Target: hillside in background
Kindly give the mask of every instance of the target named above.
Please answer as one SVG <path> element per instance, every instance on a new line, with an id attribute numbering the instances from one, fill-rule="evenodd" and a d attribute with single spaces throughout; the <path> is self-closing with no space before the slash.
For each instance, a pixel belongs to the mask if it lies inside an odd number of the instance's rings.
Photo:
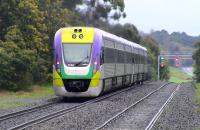
<path id="1" fill-rule="evenodd" d="M 162 31 L 155 31 L 150 33 L 150 36 L 156 40 L 160 45 L 160 46 L 162 53 L 179 54 L 189 54 L 193 53 L 194 49 L 194 46 L 197 41 L 200 41 L 200 36 L 190 36 L 188 35 L 184 32 L 180 33 L 178 32 L 174 32 L 170 34 L 165 30 L 160 30 Z"/>

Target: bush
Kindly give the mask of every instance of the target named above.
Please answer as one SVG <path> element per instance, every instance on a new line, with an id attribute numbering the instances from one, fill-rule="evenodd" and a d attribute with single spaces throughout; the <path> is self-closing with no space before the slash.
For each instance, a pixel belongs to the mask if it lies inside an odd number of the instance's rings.
<path id="1" fill-rule="evenodd" d="M 1 42 L 2 44 L 0 45 L 5 45 L 4 47 L 0 47 L 0 70 L 0 89 L 13 90 L 13 91 L 20 90 L 29 89 L 29 87 L 32 83 L 32 79 L 33 79 L 31 72 L 32 68 L 32 64 L 31 64 L 33 59 L 31 58 L 34 56 L 30 56 L 30 52 L 29 52 L 26 50 L 21 50 L 12 42 Z M 14 51 L 10 51 L 11 47 L 12 47 Z M 9 47 L 7 46 L 8 44 L 9 46 Z"/>

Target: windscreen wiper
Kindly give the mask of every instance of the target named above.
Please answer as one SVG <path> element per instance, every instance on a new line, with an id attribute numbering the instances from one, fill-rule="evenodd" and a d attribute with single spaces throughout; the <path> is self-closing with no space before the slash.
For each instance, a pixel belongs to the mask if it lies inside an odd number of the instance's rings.
<path id="1" fill-rule="evenodd" d="M 80 65 L 83 61 L 89 58 L 89 56 L 87 56 L 79 62 L 74 65 L 76 66 Z"/>

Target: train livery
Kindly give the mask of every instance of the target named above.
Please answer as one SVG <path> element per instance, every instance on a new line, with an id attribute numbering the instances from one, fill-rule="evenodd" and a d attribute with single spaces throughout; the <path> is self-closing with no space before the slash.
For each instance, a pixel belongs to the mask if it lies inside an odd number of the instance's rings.
<path id="1" fill-rule="evenodd" d="M 53 72 L 53 85 L 56 96 L 73 97 L 95 97 L 107 91 L 111 90 L 136 83 L 140 83 L 147 79 L 147 50 L 146 48 L 122 38 L 104 31 L 97 28 L 89 27 L 65 27 L 67 28 L 62 28 L 56 32 L 54 40 L 54 49 Z"/>

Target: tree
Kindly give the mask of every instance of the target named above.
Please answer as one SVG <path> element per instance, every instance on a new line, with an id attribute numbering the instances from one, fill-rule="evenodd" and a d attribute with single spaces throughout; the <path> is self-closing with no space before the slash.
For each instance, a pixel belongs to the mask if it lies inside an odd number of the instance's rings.
<path id="1" fill-rule="evenodd" d="M 12 26 L 8 28 L 8 31 L 5 36 L 5 41 L 0 41 L 0 69 L 1 76 L 0 74 L 0 89 L 18 90 L 21 89 L 28 89 L 31 84 L 33 80 L 32 77 L 31 72 L 33 72 L 33 67 L 32 61 L 36 60 L 35 59 L 34 51 L 23 49 L 23 46 L 25 43 L 22 37 L 22 33 L 21 32 L 17 26 Z"/>
<path id="2" fill-rule="evenodd" d="M 195 68 L 194 72 L 197 82 L 200 82 L 200 57 L 199 59 L 200 55 L 200 42 L 197 42 L 195 45 L 195 47 L 198 49 L 194 52 L 193 57 L 194 61 L 195 59 L 195 63 L 194 68 Z"/>
<path id="3" fill-rule="evenodd" d="M 40 81 L 47 76 L 43 76 L 47 73 L 46 69 L 40 69 L 45 68 L 45 64 L 41 64 L 38 62 L 41 58 L 41 55 L 47 52 L 47 46 L 46 42 L 48 38 L 48 36 L 45 32 L 47 28 L 44 22 L 43 12 L 40 11 L 38 7 L 39 4 L 38 1 L 32 0 L 15 0 L 9 1 L 5 1 L 0 5 L 0 9 L 2 13 L 0 17 L 4 20 L 0 22 L 5 26 L 1 27 L 3 31 L 1 33 L 1 53 L 0 58 L 2 61 L 0 62 L 1 70 L 3 74 L 1 74 L 0 86 L 4 88 L 9 88 L 14 90 L 21 89 L 25 88 L 25 87 L 30 85 L 33 81 Z M 43 75 L 39 80 L 35 80 L 38 75 Z M 35 73 L 38 69 L 40 73 Z"/>
<path id="4" fill-rule="evenodd" d="M 87 25 L 94 25 L 95 22 L 100 20 L 107 21 L 108 23 L 108 19 L 110 19 L 118 20 L 122 17 L 126 17 L 126 15 L 124 11 L 125 6 L 124 4 L 124 0 L 91 0 L 83 0 L 83 3 L 85 8 L 78 8 L 78 10 L 82 15 L 83 18 L 87 18 L 85 20 Z M 83 5 L 80 6 L 83 7 Z"/>
<path id="5" fill-rule="evenodd" d="M 0 30 L 0 68 L 1 66 L 0 75 L 0 89 L 10 89 L 15 90 L 24 89 L 29 86 L 33 83 L 35 84 L 39 82 L 47 81 L 48 79 L 51 80 L 52 65 L 53 47 L 53 43 L 54 35 L 57 30 L 62 27 L 73 25 L 83 25 L 80 16 L 69 10 L 66 7 L 70 0 L 69 1 L 55 0 L 10 0 L 6 1 L 0 0 L 1 4 L 0 5 Z M 71 1 L 71 5 L 75 6 L 83 0 L 74 0 L 76 1 Z"/>
<path id="6" fill-rule="evenodd" d="M 66 8 L 74 11 L 75 10 L 77 5 L 82 5 L 83 4 L 83 0 L 64 0 L 63 2 L 63 6 L 66 7 Z"/>
<path id="7" fill-rule="evenodd" d="M 146 47 L 148 51 L 148 65 L 149 63 L 148 70 L 148 78 L 150 78 L 156 80 L 157 78 L 157 66 L 158 68 L 157 64 L 158 60 L 157 62 L 157 56 L 159 55 L 160 51 L 158 45 L 158 43 L 152 38 L 148 36 L 147 36 L 143 38 L 141 44 L 142 42 L 142 45 Z"/>
<path id="8" fill-rule="evenodd" d="M 52 69 L 53 51 L 53 46 L 54 36 L 57 30 L 63 27 L 66 27 L 74 25 L 83 25 L 83 24 L 77 15 L 66 8 L 72 5 L 74 6 L 78 3 L 80 3 L 81 2 L 76 0 L 74 1 L 70 0 L 65 1 L 57 0 L 39 0 L 39 10 L 43 12 L 44 22 L 44 23 L 47 27 L 46 31 L 45 32 L 48 36 L 49 37 L 46 42 L 47 46 L 47 52 L 42 54 L 41 56 L 40 63 L 44 63 L 45 64 L 47 68 L 49 73 L 52 73 Z M 70 4 L 70 5 L 67 4 L 71 3 Z M 40 78 L 39 76 L 38 78 Z M 44 59 L 46 60 L 43 60 Z"/>
<path id="9" fill-rule="evenodd" d="M 135 43 L 140 44 L 141 37 L 140 36 L 138 31 L 136 27 L 132 24 L 127 23 L 127 24 L 124 25 L 118 24 L 111 26 L 113 25 L 110 25 L 110 29 L 108 31 L 116 35 L 124 38 L 133 42 L 137 42 Z"/>
<path id="10" fill-rule="evenodd" d="M 148 53 L 148 57 L 149 55 L 148 59 L 149 69 L 148 67 L 149 73 L 149 77 L 153 79 L 157 79 L 157 74 L 158 62 L 157 58 L 159 54 L 160 56 L 159 44 L 158 42 L 149 36 L 147 36 L 143 38 L 141 43 L 142 43 L 143 46 L 147 47 Z M 161 67 L 160 72 L 160 79 L 163 80 L 163 79 L 168 80 L 169 78 L 169 68 L 167 62 L 164 67 Z"/>

